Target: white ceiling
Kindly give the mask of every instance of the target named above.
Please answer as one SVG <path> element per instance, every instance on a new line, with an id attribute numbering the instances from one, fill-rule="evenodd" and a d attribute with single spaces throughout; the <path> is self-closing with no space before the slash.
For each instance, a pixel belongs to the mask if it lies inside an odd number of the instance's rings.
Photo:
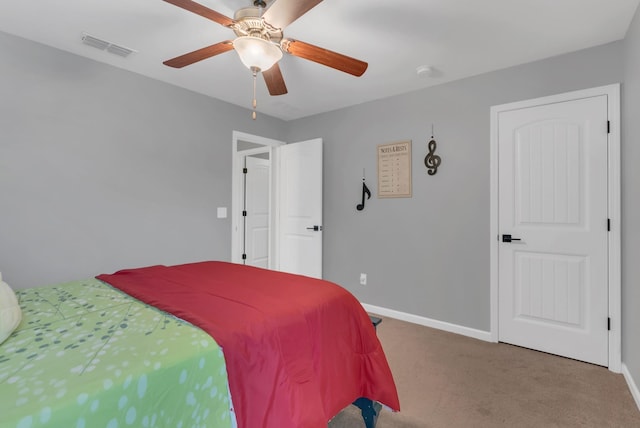
<path id="1" fill-rule="evenodd" d="M 415 90 L 466 77 L 623 39 L 640 0 L 325 0 L 285 29 L 284 35 L 369 62 L 369 69 L 359 78 L 286 54 L 280 64 L 289 93 L 278 97 L 269 96 L 262 78 L 258 79 L 258 111 L 281 119 L 290 120 Z M 247 108 L 252 106 L 252 75 L 241 63 L 235 52 L 231 51 L 180 69 L 165 67 L 163 61 L 217 42 L 234 38 L 232 30 L 161 0 L 5 0 L 0 5 L 0 30 L 179 86 Z M 125 58 L 84 45 L 81 41 L 83 32 L 104 40 L 138 51 Z M 251 5 L 251 0 L 199 0 L 202 4 L 229 17 L 239 8 Z M 417 76 L 416 67 L 426 64 L 434 69 L 431 76 Z"/>

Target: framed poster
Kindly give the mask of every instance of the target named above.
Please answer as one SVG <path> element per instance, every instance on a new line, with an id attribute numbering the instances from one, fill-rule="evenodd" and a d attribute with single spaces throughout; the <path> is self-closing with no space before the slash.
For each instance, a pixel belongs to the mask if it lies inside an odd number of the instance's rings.
<path id="1" fill-rule="evenodd" d="M 412 193 L 411 168 L 411 141 L 405 141 L 387 144 L 377 145 L 378 171 L 378 198 L 388 198 L 411 197 Z"/>

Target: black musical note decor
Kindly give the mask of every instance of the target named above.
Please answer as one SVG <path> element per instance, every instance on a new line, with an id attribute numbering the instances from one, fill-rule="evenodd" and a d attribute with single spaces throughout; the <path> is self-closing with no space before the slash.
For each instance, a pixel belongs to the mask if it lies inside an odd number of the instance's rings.
<path id="1" fill-rule="evenodd" d="M 441 160 L 440 156 L 436 155 L 435 154 L 436 147 L 437 145 L 433 135 L 433 124 L 432 126 L 432 134 L 431 139 L 428 143 L 428 149 L 429 151 L 424 160 L 425 166 L 427 167 L 429 175 L 436 175 L 438 168 L 441 164 Z"/>
<path id="2" fill-rule="evenodd" d="M 357 211 L 361 211 L 364 209 L 365 205 L 365 194 L 367 195 L 367 199 L 371 199 L 371 193 L 367 186 L 366 186 L 364 178 L 363 177 L 362 186 L 362 202 L 356 206 Z"/>

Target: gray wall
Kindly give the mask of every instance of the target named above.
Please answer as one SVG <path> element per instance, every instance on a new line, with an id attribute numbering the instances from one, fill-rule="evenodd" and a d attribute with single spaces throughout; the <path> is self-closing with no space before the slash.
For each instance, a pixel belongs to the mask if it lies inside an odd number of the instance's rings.
<path id="1" fill-rule="evenodd" d="M 623 361 L 636 383 L 640 382 L 640 336 L 639 332 L 640 320 L 640 265 L 639 261 L 640 249 L 640 195 L 638 188 L 640 181 L 640 121 L 640 8 L 636 14 L 624 43 L 624 82 L 622 94 L 623 133 L 622 150 L 622 248 L 623 340 Z"/>
<path id="2" fill-rule="evenodd" d="M 0 243 L 0 268 L 6 281 L 16 288 L 48 284 L 85 277 L 126 267 L 210 259 L 230 260 L 230 219 L 216 219 L 216 206 L 231 206 L 231 142 L 233 129 L 281 140 L 285 122 L 261 114 L 260 121 L 251 121 L 249 111 L 172 86 L 9 35 L 0 32 Z"/>
<path id="3" fill-rule="evenodd" d="M 640 379 L 640 339 L 633 329 L 640 321 L 636 307 L 640 301 L 638 256 L 640 243 L 627 236 L 638 236 L 640 201 L 634 186 L 639 180 L 640 148 L 634 143 L 640 133 L 640 24 L 637 16 L 625 42 L 615 43 L 288 123 L 262 115 L 257 122 L 247 121 L 247 110 L 34 43 L 0 33 L 0 245 L 0 269 L 11 286 L 26 287 L 76 279 L 129 266 L 211 259 L 230 259 L 230 221 L 215 219 L 215 207 L 231 205 L 231 131 L 236 130 L 292 142 L 322 136 L 325 142 L 325 231 L 324 276 L 347 287 L 367 303 L 481 330 L 489 330 L 489 107 L 497 104 L 623 81 L 623 148 L 623 359 L 635 379 Z M 413 141 L 413 198 L 388 200 L 376 198 L 376 144 L 409 139 Z M 443 163 L 437 175 L 428 177 L 423 162 L 432 122 Z M 373 194 L 364 211 L 358 212 L 363 167 Z M 369 273 L 369 285 L 358 285 L 359 272 Z"/>
<path id="4" fill-rule="evenodd" d="M 490 327 L 489 218 L 489 182 L 490 106 L 515 101 L 618 82 L 622 81 L 622 43 L 619 42 L 446 84 L 407 94 L 295 121 L 288 134 L 287 141 L 298 141 L 321 135 L 325 141 L 324 244 L 324 277 L 347 287 L 363 302 L 476 329 L 488 331 Z M 412 140 L 413 162 L 413 197 L 402 199 L 377 199 L 376 145 L 401 140 Z M 437 175 L 429 176 L 423 162 L 431 134 L 432 123 L 442 163 Z M 362 168 L 366 168 L 367 183 L 373 194 L 364 211 L 358 212 L 354 207 L 360 201 Z M 368 273 L 368 285 L 363 287 L 358 284 L 359 272 Z"/>

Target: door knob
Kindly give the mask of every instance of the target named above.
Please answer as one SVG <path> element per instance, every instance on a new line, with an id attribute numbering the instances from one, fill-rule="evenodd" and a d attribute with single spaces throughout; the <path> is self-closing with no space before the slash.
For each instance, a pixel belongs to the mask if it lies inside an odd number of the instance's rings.
<path id="1" fill-rule="evenodd" d="M 322 230 L 322 226 L 315 225 L 312 227 L 308 227 L 306 228 L 307 230 L 320 231 Z"/>
<path id="2" fill-rule="evenodd" d="M 509 243 L 513 241 L 519 241 L 522 239 L 518 238 L 513 238 L 512 235 L 508 234 L 503 234 L 502 237 L 502 242 Z"/>

